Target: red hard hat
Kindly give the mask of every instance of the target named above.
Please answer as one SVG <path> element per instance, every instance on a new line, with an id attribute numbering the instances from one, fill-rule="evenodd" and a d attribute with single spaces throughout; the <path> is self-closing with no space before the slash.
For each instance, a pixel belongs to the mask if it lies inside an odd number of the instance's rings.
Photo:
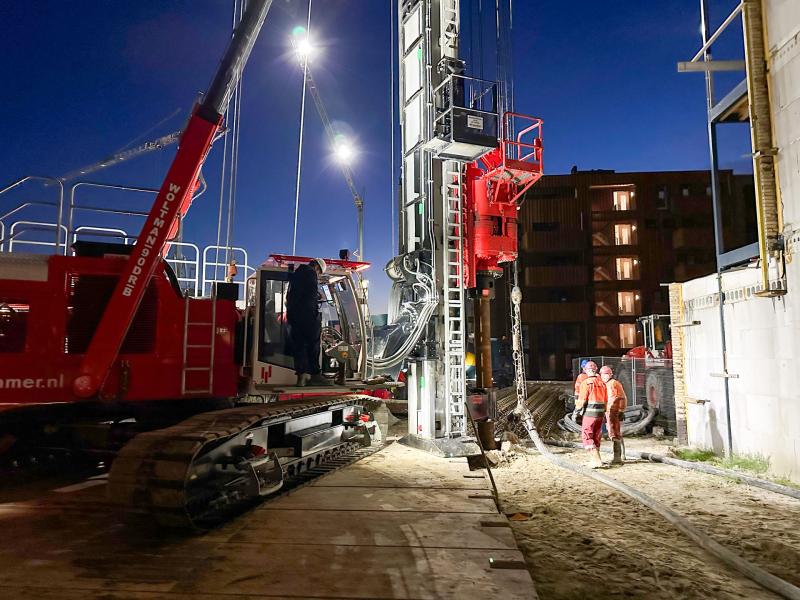
<path id="1" fill-rule="evenodd" d="M 584 365 L 584 370 L 590 370 L 596 372 L 597 372 L 598 368 L 596 363 L 593 361 L 589 361 Z"/>
<path id="2" fill-rule="evenodd" d="M 613 372 L 610 366 L 606 365 L 604 365 L 600 370 L 600 374 L 606 374 L 613 375 Z"/>

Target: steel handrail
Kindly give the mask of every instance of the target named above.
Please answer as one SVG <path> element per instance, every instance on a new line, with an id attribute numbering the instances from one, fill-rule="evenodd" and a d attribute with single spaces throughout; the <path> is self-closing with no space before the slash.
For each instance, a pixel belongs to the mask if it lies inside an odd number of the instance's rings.
<path id="1" fill-rule="evenodd" d="M 115 184 L 108 184 L 96 182 L 78 182 L 69 187 L 69 195 L 67 221 L 67 236 L 73 231 L 74 219 L 74 214 L 76 209 L 98 212 L 105 212 L 113 214 L 118 214 L 130 216 L 138 216 L 127 214 L 126 210 L 112 209 L 101 209 L 99 210 L 95 207 L 86 207 L 76 204 L 75 199 L 78 188 L 83 187 L 88 187 L 104 189 L 110 189 L 122 191 L 129 191 L 154 194 L 158 193 L 157 189 Z M 65 254 L 67 253 L 65 247 Z"/>
<path id="2" fill-rule="evenodd" d="M 62 181 L 56 178 L 45 176 L 29 175 L 21 178 L 4 187 L 0 192 L 0 196 L 14 189 L 28 181 L 35 180 L 48 182 L 57 185 L 59 189 L 57 207 L 57 220 L 56 237 L 55 246 L 57 252 L 61 242 L 60 235 L 63 211 L 64 193 L 64 186 Z M 65 247 L 67 238 L 65 238 Z"/>
<path id="3" fill-rule="evenodd" d="M 8 251 L 9 253 L 13 252 L 13 248 L 16 237 L 26 231 L 35 230 L 46 230 L 52 228 L 58 229 L 59 233 L 63 229 L 67 229 L 62 225 L 53 223 L 34 221 L 17 221 L 10 226 L 8 238 L 0 239 L 0 245 L 7 241 L 9 242 Z M 23 244 L 43 246 L 55 246 L 57 251 L 60 241 L 60 235 L 56 235 L 58 242 L 47 242 L 36 240 L 25 240 L 17 241 L 18 244 Z M 24 225 L 25 227 L 17 232 L 16 230 L 18 225 Z M 65 233 L 65 246 L 67 239 Z"/>

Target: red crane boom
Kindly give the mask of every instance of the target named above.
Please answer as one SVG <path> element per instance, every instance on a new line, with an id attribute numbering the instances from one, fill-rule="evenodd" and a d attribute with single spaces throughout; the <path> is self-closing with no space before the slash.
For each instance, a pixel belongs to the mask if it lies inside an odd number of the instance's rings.
<path id="1" fill-rule="evenodd" d="M 183 216 L 188 210 L 200 170 L 220 127 L 230 99 L 269 10 L 273 0 L 251 0 L 235 31 L 206 95 L 196 107 L 179 143 L 179 148 L 142 229 L 84 357 L 78 375 L 73 382 L 73 393 L 82 398 L 91 398 L 98 395 L 115 361 L 166 243 L 177 227 L 177 215 Z"/>

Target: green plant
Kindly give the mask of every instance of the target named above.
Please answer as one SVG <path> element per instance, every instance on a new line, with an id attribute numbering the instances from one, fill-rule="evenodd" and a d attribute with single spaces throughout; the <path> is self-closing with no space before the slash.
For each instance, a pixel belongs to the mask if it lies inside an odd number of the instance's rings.
<path id="1" fill-rule="evenodd" d="M 717 463 L 719 459 L 712 451 L 695 449 L 678 449 L 674 451 L 674 453 L 678 459 L 695 462 L 710 462 Z"/>
<path id="2" fill-rule="evenodd" d="M 761 456 L 731 456 L 733 457 L 723 459 L 721 462 L 722 468 L 732 469 L 736 469 L 748 471 L 758 474 L 762 474 L 767 472 L 769 468 L 769 461 Z"/>

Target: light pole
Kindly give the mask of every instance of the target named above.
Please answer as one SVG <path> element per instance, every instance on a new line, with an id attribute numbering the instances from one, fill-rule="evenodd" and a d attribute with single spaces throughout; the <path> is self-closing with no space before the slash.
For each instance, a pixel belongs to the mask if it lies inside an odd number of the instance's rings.
<path id="1" fill-rule="evenodd" d="M 308 4 L 307 25 L 305 29 L 301 27 L 296 28 L 293 32 L 292 42 L 298 57 L 302 63 L 304 73 L 303 80 L 299 136 L 295 198 L 294 219 L 292 243 L 292 254 L 296 254 L 297 228 L 298 222 L 302 158 L 303 140 L 305 113 L 305 104 L 308 76 L 308 62 L 313 51 L 310 41 L 310 24 L 312 5 L 312 0 L 309 0 Z"/>

